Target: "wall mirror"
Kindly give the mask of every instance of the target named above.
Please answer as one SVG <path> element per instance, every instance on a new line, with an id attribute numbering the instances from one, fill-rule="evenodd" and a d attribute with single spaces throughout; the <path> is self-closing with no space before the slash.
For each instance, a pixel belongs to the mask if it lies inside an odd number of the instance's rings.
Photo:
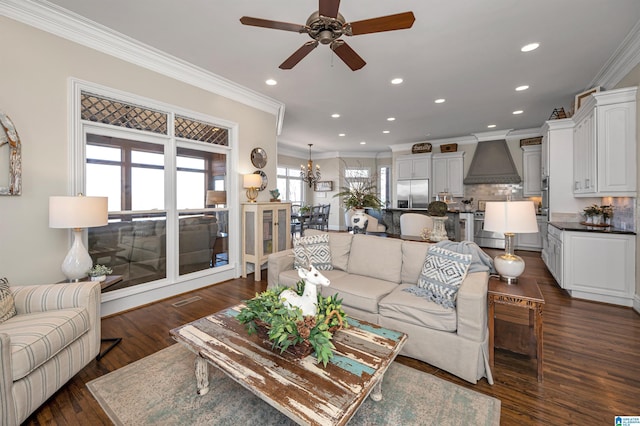
<path id="1" fill-rule="evenodd" d="M 21 143 L 15 127 L 9 117 L 0 111 L 0 195 L 21 195 L 21 170 Z"/>

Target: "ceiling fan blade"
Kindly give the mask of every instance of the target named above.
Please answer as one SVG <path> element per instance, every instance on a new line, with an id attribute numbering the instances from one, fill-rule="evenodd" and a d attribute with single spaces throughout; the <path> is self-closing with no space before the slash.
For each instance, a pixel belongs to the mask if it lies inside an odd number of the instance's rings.
<path id="1" fill-rule="evenodd" d="M 313 50 L 318 46 L 318 41 L 310 41 L 306 43 L 295 52 L 280 65 L 279 68 L 285 70 L 292 69 L 296 65 L 304 58 Z"/>
<path id="2" fill-rule="evenodd" d="M 269 20 L 258 18 L 248 17 L 244 16 L 240 18 L 240 22 L 245 25 L 274 29 L 297 32 L 302 33 L 306 32 L 306 27 L 303 25 L 289 23 Z"/>
<path id="3" fill-rule="evenodd" d="M 415 19 L 413 12 L 406 12 L 402 13 L 353 22 L 348 24 L 351 29 L 351 35 L 357 35 L 396 30 L 412 28 L 411 27 L 415 21 Z"/>
<path id="4" fill-rule="evenodd" d="M 340 6 L 340 0 L 319 0 L 319 14 L 323 16 L 328 17 L 336 18 L 338 14 L 339 4 Z"/>
<path id="5" fill-rule="evenodd" d="M 342 40 L 337 40 L 331 43 L 331 48 L 336 54 L 353 71 L 359 70 L 367 64 L 347 43 Z"/>

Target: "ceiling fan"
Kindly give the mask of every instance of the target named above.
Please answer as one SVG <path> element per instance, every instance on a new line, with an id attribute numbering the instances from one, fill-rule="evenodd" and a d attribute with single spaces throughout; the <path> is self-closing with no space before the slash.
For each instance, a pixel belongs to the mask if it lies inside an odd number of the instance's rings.
<path id="1" fill-rule="evenodd" d="M 306 43 L 282 63 L 278 68 L 285 69 L 291 69 L 320 44 L 328 44 L 340 59 L 354 71 L 362 68 L 366 63 L 344 40 L 340 39 L 343 35 L 350 36 L 411 28 L 415 20 L 413 12 L 407 12 L 348 23 L 338 11 L 341 0 L 319 0 L 319 10 L 311 14 L 305 25 L 282 22 L 244 16 L 240 20 L 241 24 L 308 34 L 313 40 Z"/>

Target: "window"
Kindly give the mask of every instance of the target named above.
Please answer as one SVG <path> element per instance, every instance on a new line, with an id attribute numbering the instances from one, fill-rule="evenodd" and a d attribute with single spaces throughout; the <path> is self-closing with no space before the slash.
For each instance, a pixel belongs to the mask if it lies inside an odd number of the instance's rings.
<path id="1" fill-rule="evenodd" d="M 230 264 L 228 245 L 229 211 L 227 204 L 228 130 L 202 121 L 179 116 L 89 94 L 82 93 L 82 114 L 85 146 L 84 191 L 88 195 L 108 196 L 109 223 L 106 227 L 89 228 L 89 250 L 94 262 L 111 267 L 114 274 L 123 275 L 123 282 L 107 289 L 107 291 L 168 278 L 180 282 L 180 277 L 195 273 L 201 273 Z M 173 126 L 175 137 L 165 133 Z"/>
<path id="2" fill-rule="evenodd" d="M 282 199 L 291 203 L 301 205 L 304 203 L 304 199 L 303 182 L 300 175 L 300 168 L 277 167 L 277 187 L 281 194 Z"/>

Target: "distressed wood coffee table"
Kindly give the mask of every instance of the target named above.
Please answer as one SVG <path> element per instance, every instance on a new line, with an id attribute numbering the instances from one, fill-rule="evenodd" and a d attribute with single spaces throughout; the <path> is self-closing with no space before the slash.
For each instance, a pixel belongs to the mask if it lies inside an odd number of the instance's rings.
<path id="1" fill-rule="evenodd" d="M 333 342 L 336 348 L 333 359 L 324 367 L 316 362 L 314 354 L 300 359 L 286 352 L 282 355 L 256 334 L 249 336 L 244 325 L 239 323 L 236 317 L 244 305 L 240 304 L 169 331 L 175 340 L 183 344 L 196 354 L 195 371 L 198 394 L 205 394 L 209 390 L 208 363 L 213 364 L 238 383 L 299 424 L 322 425 L 345 425 L 370 393 L 373 400 L 379 401 L 382 397 L 381 386 L 384 373 L 403 347 L 407 338 L 406 334 L 384 328 L 364 321 L 348 318 L 349 328 L 334 333 Z"/>

